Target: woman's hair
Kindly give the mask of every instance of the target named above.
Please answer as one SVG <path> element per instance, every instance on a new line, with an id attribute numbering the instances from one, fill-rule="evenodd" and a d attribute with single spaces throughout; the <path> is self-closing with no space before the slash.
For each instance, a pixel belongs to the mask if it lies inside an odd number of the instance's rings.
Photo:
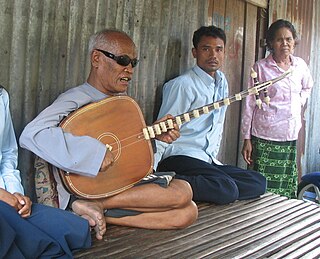
<path id="1" fill-rule="evenodd" d="M 267 49 L 271 51 L 272 49 L 271 43 L 275 38 L 276 33 L 279 29 L 284 28 L 286 28 L 291 31 L 292 34 L 295 41 L 297 41 L 297 34 L 295 29 L 293 25 L 289 21 L 281 19 L 278 20 L 271 24 L 267 31 L 266 35 L 266 39 Z"/>

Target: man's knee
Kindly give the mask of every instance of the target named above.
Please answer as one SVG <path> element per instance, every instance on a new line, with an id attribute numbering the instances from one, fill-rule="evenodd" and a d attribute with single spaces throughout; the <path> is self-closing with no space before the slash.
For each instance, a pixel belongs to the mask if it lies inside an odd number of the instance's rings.
<path id="1" fill-rule="evenodd" d="M 175 179 L 170 183 L 170 187 L 173 190 L 175 199 L 174 200 L 175 202 L 174 207 L 178 208 L 180 207 L 184 207 L 189 204 L 192 200 L 193 194 L 192 189 L 189 183 L 183 180 Z"/>
<path id="2" fill-rule="evenodd" d="M 261 195 L 265 193 L 267 188 L 267 181 L 266 179 L 262 174 L 258 173 L 259 175 L 255 190 L 257 194 L 257 195 Z"/>
<path id="3" fill-rule="evenodd" d="M 267 188 L 267 181 L 265 177 L 260 173 L 255 171 L 250 170 L 249 169 L 247 174 L 250 174 L 250 177 L 251 175 L 250 181 L 247 182 L 247 189 L 245 193 L 247 192 L 251 199 L 252 198 L 257 197 L 265 193 Z"/>
<path id="4" fill-rule="evenodd" d="M 223 190 L 222 189 L 220 193 L 216 191 L 215 195 L 211 195 L 211 202 L 212 202 L 218 205 L 222 205 L 229 204 L 234 202 L 238 199 L 239 195 L 239 192 L 237 188 L 230 188 L 229 191 Z"/>
<path id="5" fill-rule="evenodd" d="M 182 229 L 187 227 L 191 225 L 197 220 L 198 216 L 198 209 L 196 204 L 192 201 L 191 202 L 188 206 L 184 208 L 179 210 L 176 214 L 174 218 L 170 219 L 172 226 L 173 229 Z"/>
<path id="6" fill-rule="evenodd" d="M 207 188 L 202 188 L 196 191 L 194 191 L 194 200 L 197 201 L 201 201 L 214 203 L 219 205 L 223 205 L 231 203 L 237 200 L 239 196 L 239 191 L 237 186 L 234 182 L 227 179 L 225 179 L 225 180 L 214 183 L 208 185 Z"/>
<path id="7" fill-rule="evenodd" d="M 215 197 L 212 202 L 218 205 L 222 205 L 229 204 L 234 202 L 238 199 L 239 195 L 235 193 L 231 194 L 224 194 L 226 193 L 223 194 L 219 197 Z"/>

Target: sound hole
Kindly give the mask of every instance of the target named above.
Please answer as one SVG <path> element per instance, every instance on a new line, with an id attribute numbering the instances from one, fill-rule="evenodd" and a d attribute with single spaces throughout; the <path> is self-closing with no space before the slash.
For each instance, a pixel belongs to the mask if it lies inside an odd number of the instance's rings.
<path id="1" fill-rule="evenodd" d="M 114 161 L 117 161 L 121 154 L 121 143 L 117 136 L 112 133 L 102 133 L 96 138 L 100 141 L 105 144 L 112 146 L 112 150 L 110 151 L 113 153 L 114 157 Z"/>

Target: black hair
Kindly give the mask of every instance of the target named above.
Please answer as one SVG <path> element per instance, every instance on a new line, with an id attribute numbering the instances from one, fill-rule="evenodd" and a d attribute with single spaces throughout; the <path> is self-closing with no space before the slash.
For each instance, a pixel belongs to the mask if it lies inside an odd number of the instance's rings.
<path id="1" fill-rule="evenodd" d="M 275 39 L 275 36 L 277 31 L 282 28 L 286 28 L 291 31 L 293 37 L 296 42 L 297 38 L 297 34 L 295 29 L 293 25 L 289 21 L 281 19 L 278 20 L 271 24 L 267 31 L 266 36 L 266 40 L 267 48 L 268 50 L 272 50 L 271 42 Z"/>
<path id="2" fill-rule="evenodd" d="M 224 31 L 222 29 L 212 25 L 213 26 L 203 26 L 196 30 L 193 35 L 193 40 L 192 38 L 194 48 L 198 48 L 197 47 L 200 41 L 203 36 L 210 36 L 214 38 L 219 38 L 223 40 L 225 46 L 226 44 L 226 35 Z"/>

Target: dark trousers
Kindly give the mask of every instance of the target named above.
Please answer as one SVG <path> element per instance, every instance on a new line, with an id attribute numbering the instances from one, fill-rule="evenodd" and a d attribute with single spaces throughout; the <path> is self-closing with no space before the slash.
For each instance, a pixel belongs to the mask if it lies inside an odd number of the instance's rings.
<path id="1" fill-rule="evenodd" d="M 87 248 L 91 246 L 91 237 L 88 222 L 84 219 L 69 212 L 62 210 L 38 204 L 32 204 L 32 215 L 25 219 L 20 216 L 14 208 L 0 200 L 0 258 L 72 258 L 72 251 L 82 248 Z"/>
<path id="2" fill-rule="evenodd" d="M 210 202 L 218 204 L 227 204 L 239 200 L 255 198 L 266 192 L 266 178 L 259 173 L 251 170 L 247 170 L 228 165 L 217 165 L 213 163 L 211 164 L 204 161 L 186 156 L 172 156 L 163 160 L 159 165 L 157 169 L 159 171 L 176 171 L 176 179 L 182 179 L 186 181 L 191 185 L 193 192 L 193 201 L 201 201 Z"/>

